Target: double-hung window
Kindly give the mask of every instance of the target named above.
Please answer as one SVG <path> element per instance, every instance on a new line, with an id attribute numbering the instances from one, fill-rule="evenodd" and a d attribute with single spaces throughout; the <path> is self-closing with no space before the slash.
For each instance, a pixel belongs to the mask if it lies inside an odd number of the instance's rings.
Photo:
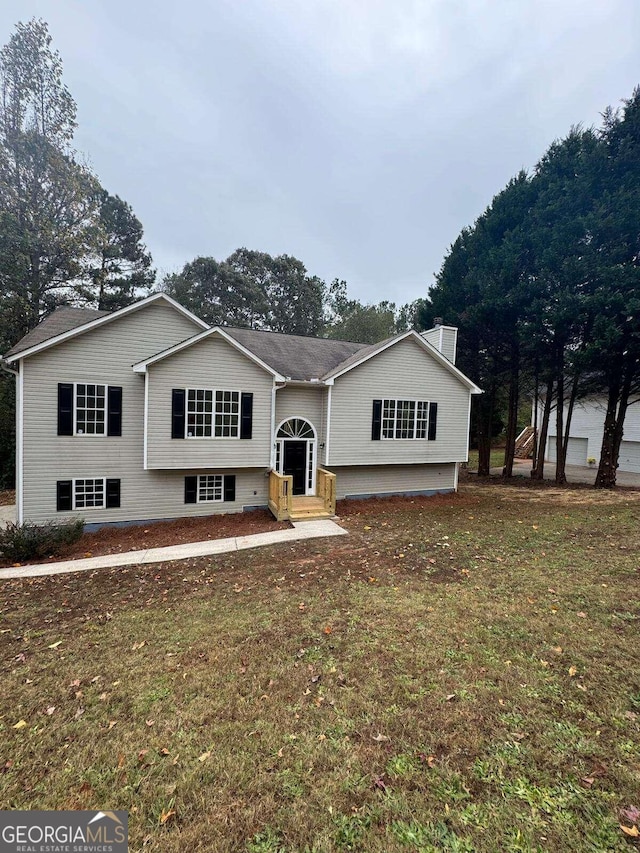
<path id="1" fill-rule="evenodd" d="M 76 479 L 73 481 L 74 485 L 73 504 L 75 509 L 102 508 L 105 506 L 105 478 L 92 479 Z"/>
<path id="2" fill-rule="evenodd" d="M 75 434 L 80 435 L 105 435 L 106 429 L 106 386 L 102 384 L 85 384 L 77 383 L 75 387 Z"/>
<path id="3" fill-rule="evenodd" d="M 435 426 L 436 404 L 420 400 L 408 400 L 390 398 L 377 401 L 381 418 L 378 422 L 379 426 L 379 437 L 383 439 L 430 439 L 435 438 Z M 430 407 L 434 407 L 431 413 L 432 428 L 430 432 Z M 375 421 L 375 411 L 376 401 L 374 401 L 374 423 Z"/>
<path id="4" fill-rule="evenodd" d="M 223 488 L 223 475 L 198 475 L 198 502 L 214 502 L 223 501 L 224 497 Z"/>
<path id="5" fill-rule="evenodd" d="M 62 436 L 122 436 L 122 415 L 123 387 L 92 382 L 58 383 L 57 435 Z"/>
<path id="6" fill-rule="evenodd" d="M 229 438 L 238 438 L 240 434 L 240 392 L 231 390 L 187 389 L 186 420 L 186 434 L 188 438 L 216 437 Z"/>

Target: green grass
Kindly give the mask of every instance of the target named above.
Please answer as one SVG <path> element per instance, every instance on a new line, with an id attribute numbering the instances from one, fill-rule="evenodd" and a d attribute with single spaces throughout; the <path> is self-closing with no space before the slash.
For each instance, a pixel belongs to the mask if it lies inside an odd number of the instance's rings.
<path id="1" fill-rule="evenodd" d="M 505 450 L 504 448 L 496 448 L 491 451 L 490 458 L 490 468 L 501 468 L 504 466 Z M 478 450 L 470 450 L 469 454 L 468 471 L 478 471 Z"/>
<path id="2" fill-rule="evenodd" d="M 129 809 L 131 851 L 199 850 L 298 853 L 437 851 L 623 851 L 631 849 L 619 827 L 618 810 L 640 803 L 640 674 L 638 669 L 640 502 L 638 494 L 471 483 L 457 496 L 399 501 L 354 502 L 339 508 L 351 536 L 236 553 L 219 558 L 6 583 L 0 588 L 0 652 L 5 665 L 0 687 L 0 806 L 4 808 Z"/>

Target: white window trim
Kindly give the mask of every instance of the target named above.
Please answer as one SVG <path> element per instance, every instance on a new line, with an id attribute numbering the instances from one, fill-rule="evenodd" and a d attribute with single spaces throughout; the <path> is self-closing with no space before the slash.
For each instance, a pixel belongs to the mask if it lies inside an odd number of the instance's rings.
<path id="1" fill-rule="evenodd" d="M 305 496 L 312 496 L 316 495 L 317 479 L 317 467 L 318 433 L 316 427 L 306 416 L 293 414 L 283 419 L 278 426 L 275 432 L 276 462 L 274 459 L 274 464 L 278 473 L 282 474 L 284 466 L 284 443 L 291 441 L 307 442 L 305 462 Z M 308 423 L 313 432 L 313 437 L 284 436 L 278 438 L 278 433 L 284 424 L 295 419 Z M 307 471 L 310 463 L 312 472 Z M 311 476 L 309 485 L 309 472 Z"/>
<path id="2" fill-rule="evenodd" d="M 185 439 L 195 440 L 235 441 L 240 439 L 242 412 L 242 391 L 238 389 L 218 388 L 189 387 L 185 389 Z M 189 435 L 188 430 L 189 406 L 189 391 L 211 391 L 213 396 L 212 425 L 212 434 L 209 436 L 197 436 Z M 238 424 L 236 436 L 215 436 L 215 396 L 216 392 L 238 393 Z"/>
<path id="3" fill-rule="evenodd" d="M 88 381 L 77 382 L 73 382 L 73 435 L 85 438 L 100 438 L 107 437 L 108 405 L 109 384 L 104 381 L 100 381 L 86 380 Z M 78 410 L 77 401 L 77 389 L 78 385 L 93 385 L 97 386 L 100 385 L 104 386 L 105 390 L 104 421 L 103 423 L 104 431 L 100 433 L 94 433 L 78 432 L 77 425 L 77 414 Z"/>
<path id="4" fill-rule="evenodd" d="M 89 510 L 106 509 L 106 477 L 92 477 L 88 476 L 86 477 L 80 477 L 72 479 L 72 505 L 73 511 L 80 510 Z M 76 483 L 80 481 L 85 481 L 87 480 L 91 480 L 95 482 L 102 481 L 103 485 L 103 501 L 102 505 L 95 505 L 91 507 L 77 507 L 76 502 Z"/>
<path id="5" fill-rule="evenodd" d="M 428 441 L 429 423 L 430 410 L 432 401 L 421 399 L 404 397 L 402 398 L 382 398 L 382 405 L 380 425 L 380 438 L 384 441 Z M 397 425 L 397 407 L 399 402 L 411 402 L 415 403 L 413 429 L 414 433 L 413 437 L 402 438 L 396 437 Z M 384 435 L 384 417 L 385 403 L 394 401 L 394 406 L 393 429 L 394 435 L 390 437 Z M 425 403 L 427 406 L 426 429 L 425 436 L 420 438 L 416 437 L 418 418 L 418 403 Z"/>
<path id="6" fill-rule="evenodd" d="M 203 474 L 205 475 L 199 474 L 197 477 L 197 487 L 196 491 L 197 503 L 213 503 L 224 502 L 225 475 L 217 474 L 211 475 Z M 201 499 L 200 494 L 200 485 L 201 479 L 208 476 L 221 477 L 221 497 L 218 499 L 215 498 L 211 499 Z"/>

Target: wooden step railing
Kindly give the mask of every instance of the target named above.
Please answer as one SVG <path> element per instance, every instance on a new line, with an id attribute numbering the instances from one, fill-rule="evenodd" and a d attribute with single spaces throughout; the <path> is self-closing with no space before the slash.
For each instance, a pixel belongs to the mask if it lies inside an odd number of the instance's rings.
<path id="1" fill-rule="evenodd" d="M 271 512 L 278 521 L 289 520 L 292 508 L 293 490 L 293 477 L 289 475 L 282 475 L 272 469 L 269 474 L 269 496 L 268 505 Z"/>
<path id="2" fill-rule="evenodd" d="M 336 475 L 322 468 L 317 468 L 316 493 L 318 497 L 322 498 L 325 511 L 335 516 L 336 506 Z"/>

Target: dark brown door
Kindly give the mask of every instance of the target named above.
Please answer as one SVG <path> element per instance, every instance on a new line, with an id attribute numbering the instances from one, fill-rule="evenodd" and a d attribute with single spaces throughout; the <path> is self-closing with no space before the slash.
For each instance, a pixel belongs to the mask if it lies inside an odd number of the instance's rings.
<path id="1" fill-rule="evenodd" d="M 304 495 L 306 492 L 306 467 L 307 445 L 307 441 L 302 441 L 284 440 L 284 459 L 283 474 L 293 476 L 293 495 Z"/>

